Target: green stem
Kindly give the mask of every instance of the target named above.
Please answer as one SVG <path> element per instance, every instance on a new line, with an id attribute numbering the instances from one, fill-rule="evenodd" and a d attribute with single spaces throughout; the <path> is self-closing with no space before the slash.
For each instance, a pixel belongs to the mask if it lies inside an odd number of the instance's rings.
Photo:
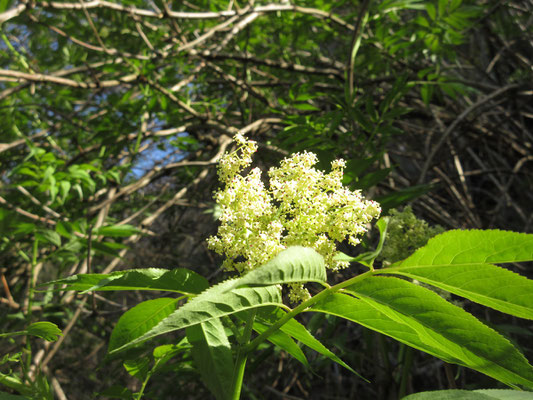
<path id="1" fill-rule="evenodd" d="M 240 343 L 243 343 L 238 348 L 233 377 L 232 387 L 233 389 L 232 400 L 239 400 L 241 392 L 244 375 L 247 359 L 249 352 L 247 349 L 247 345 L 249 342 L 251 337 L 252 329 L 256 314 L 257 310 L 253 309 L 250 314 L 247 320 L 243 333 L 241 337 Z"/>
<path id="2" fill-rule="evenodd" d="M 413 349 L 404 345 L 403 364 L 402 373 L 399 391 L 398 394 L 399 398 L 403 398 L 407 393 L 408 384 L 412 366 L 413 362 Z"/>
<path id="3" fill-rule="evenodd" d="M 370 2 L 370 0 L 364 0 L 359 11 L 359 16 L 356 22 L 354 31 L 352 39 L 350 57 L 348 69 L 348 92 L 351 98 L 353 96 L 354 86 L 354 77 L 355 59 L 362 40 L 362 32 L 366 23 L 367 23 L 369 14 L 367 10 Z"/>
<path id="4" fill-rule="evenodd" d="M 140 390 L 137 394 L 137 399 L 135 400 L 141 400 L 142 397 L 145 389 L 149 380 L 151 377 L 152 371 L 150 371 L 145 378 L 142 383 L 141 389 Z"/>
<path id="5" fill-rule="evenodd" d="M 38 240 L 36 239 L 33 244 L 32 255 L 30 271 L 28 297 L 26 320 L 27 326 L 31 325 L 34 291 L 34 287 L 35 283 L 34 281 L 35 267 L 37 263 L 38 251 Z M 29 378 L 28 373 L 30 369 L 32 360 L 31 353 L 31 340 L 28 338 L 26 338 L 26 346 L 25 350 L 26 354 L 26 366 L 24 374 L 24 382 L 29 382 Z"/>
<path id="6" fill-rule="evenodd" d="M 327 288 L 299 305 L 291 311 L 286 314 L 272 325 L 265 331 L 248 344 L 244 349 L 248 353 L 254 350 L 258 345 L 264 341 L 273 333 L 295 316 L 304 311 L 317 302 L 342 289 L 365 279 L 375 274 L 374 271 L 371 270 L 342 282 L 336 285 Z"/>
<path id="7" fill-rule="evenodd" d="M 33 73 L 34 72 L 30 67 L 27 62 L 24 56 L 17 51 L 13 46 L 4 32 L 2 31 L 0 35 L 3 41 L 7 47 L 13 54 L 19 63 L 23 68 L 29 72 Z"/>
<path id="8" fill-rule="evenodd" d="M 5 338 L 15 336 L 20 336 L 28 334 L 26 330 L 23 331 L 20 331 L 4 333 L 0 333 L 0 338 Z"/>

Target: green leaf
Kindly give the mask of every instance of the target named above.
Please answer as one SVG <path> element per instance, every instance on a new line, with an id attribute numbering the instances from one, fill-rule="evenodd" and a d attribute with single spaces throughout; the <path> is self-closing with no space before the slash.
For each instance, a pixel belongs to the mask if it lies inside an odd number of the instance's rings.
<path id="1" fill-rule="evenodd" d="M 347 160 L 346 165 L 345 171 L 345 175 L 349 176 L 351 178 L 350 181 L 355 178 L 359 178 L 363 173 L 366 170 L 379 159 L 384 155 L 380 153 L 372 157 L 368 158 L 358 158 Z"/>
<path id="2" fill-rule="evenodd" d="M 420 94 L 425 105 L 428 106 L 433 94 L 433 86 L 428 84 L 422 84 L 420 87 Z"/>
<path id="3" fill-rule="evenodd" d="M 359 376 L 363 379 L 366 380 L 337 356 L 327 348 L 308 331 L 306 327 L 294 319 L 291 319 L 280 328 L 283 332 L 289 335 L 303 344 L 347 369 L 351 372 Z M 283 317 L 286 313 L 278 308 L 267 313 L 262 313 L 258 314 L 258 317 L 271 325 Z"/>
<path id="4" fill-rule="evenodd" d="M 252 286 L 265 286 L 295 282 L 316 282 L 324 284 L 327 280 L 325 266 L 322 256 L 312 249 L 299 246 L 292 246 L 281 252 L 271 260 L 265 264 L 249 272 L 241 278 L 235 280 L 235 287 Z"/>
<path id="5" fill-rule="evenodd" d="M 155 362 L 154 366 L 152 370 L 152 374 L 156 373 L 164 369 L 167 362 L 180 353 L 191 348 L 190 344 L 188 342 L 186 336 L 177 344 L 169 344 L 158 346 L 153 350 L 153 355 Z"/>
<path id="6" fill-rule="evenodd" d="M 387 177 L 393 169 L 392 167 L 390 168 L 386 168 L 380 169 L 376 171 L 368 173 L 359 179 L 354 183 L 354 187 L 357 189 L 365 190 L 376 185 Z"/>
<path id="7" fill-rule="evenodd" d="M 52 342 L 57 340 L 59 336 L 62 336 L 62 331 L 58 328 L 56 324 L 49 322 L 43 321 L 33 323 L 28 327 L 26 331 L 28 335 L 36 336 L 46 340 Z"/>
<path id="8" fill-rule="evenodd" d="M 74 231 L 71 224 L 68 222 L 62 221 L 58 221 L 56 225 L 56 232 L 62 236 L 66 238 L 71 238 Z"/>
<path id="9" fill-rule="evenodd" d="M 127 246 L 123 244 L 119 243 L 109 242 L 103 242 L 93 241 L 92 243 L 92 247 L 95 251 L 95 252 L 110 256 L 117 257 L 119 256 L 119 250 L 127 248 Z"/>
<path id="10" fill-rule="evenodd" d="M 280 289 L 276 286 L 272 286 L 253 288 L 241 288 L 230 290 L 235 284 L 235 280 L 229 280 L 212 287 L 192 299 L 144 334 L 135 336 L 128 336 L 127 340 L 120 340 L 110 349 L 110 353 L 117 352 L 136 344 L 160 335 L 181 329 L 227 315 L 233 314 L 241 311 L 269 305 L 283 306 Z"/>
<path id="11" fill-rule="evenodd" d="M 410 395 L 402 398 L 402 400 L 531 400 L 533 397 L 533 393 L 515 390 L 495 389 L 491 389 L 487 390 L 475 390 L 471 391 L 465 390 L 444 390 L 423 392 Z"/>
<path id="12" fill-rule="evenodd" d="M 440 17 L 444 16 L 445 12 L 446 14 L 446 9 L 449 2 L 449 0 L 438 0 L 438 12 Z"/>
<path id="13" fill-rule="evenodd" d="M 180 344 L 168 344 L 157 346 L 153 351 L 153 355 L 154 359 L 159 360 L 173 357 L 182 351 L 191 346 L 182 343 Z"/>
<path id="14" fill-rule="evenodd" d="M 406 259 L 376 272 L 382 274 L 391 274 L 400 275 L 423 282 L 508 314 L 533 320 L 533 281 L 506 269 L 495 266 L 489 263 L 503 263 L 520 262 L 533 260 L 533 235 L 499 230 L 452 230 L 436 236 Z"/>
<path id="15" fill-rule="evenodd" d="M 160 298 L 157 299 L 145 301 L 132 308 L 122 315 L 112 332 L 110 339 L 108 350 L 110 354 L 116 351 L 141 336 L 148 332 L 161 321 L 173 312 L 179 299 L 169 298 Z"/>
<path id="16" fill-rule="evenodd" d="M 0 384 L 1 384 L 7 387 L 15 390 L 24 395 L 31 396 L 34 394 L 33 388 L 28 386 L 29 385 L 24 384 L 20 378 L 14 374 L 4 374 L 0 372 Z M 21 398 L 26 398 L 25 396 Z"/>
<path id="17" fill-rule="evenodd" d="M 474 369 L 511 386 L 522 385 L 533 388 L 533 369 L 524 357 L 509 341 L 462 309 L 449 303 L 432 291 L 398 278 L 373 276 L 345 289 L 394 321 L 412 327 L 422 344 L 427 345 L 430 350 L 449 354 L 444 360 Z M 382 333 L 389 334 L 388 329 Z"/>
<path id="18" fill-rule="evenodd" d="M 483 394 L 490 397 L 491 399 L 508 400 L 531 400 L 533 397 L 533 392 L 520 391 L 507 389 L 481 389 L 473 391 L 476 393 Z"/>
<path id="19" fill-rule="evenodd" d="M 50 243 L 56 246 L 61 246 L 61 239 L 60 235 L 56 232 L 51 230 L 43 230 L 36 233 L 36 237 L 45 242 Z"/>
<path id="20" fill-rule="evenodd" d="M 442 359 L 448 359 L 448 353 L 443 351 L 431 345 L 424 343 L 413 328 L 406 324 L 396 320 L 386 315 L 362 300 L 354 298 L 345 294 L 335 293 L 318 302 L 306 311 L 321 312 L 337 316 L 357 323 L 368 328 L 391 337 L 405 344 L 428 353 Z"/>
<path id="21" fill-rule="evenodd" d="M 434 5 L 430 3 L 429 3 L 425 6 L 428 14 L 431 19 L 434 20 L 436 19 L 436 13 L 437 15 L 436 9 Z"/>
<path id="22" fill-rule="evenodd" d="M 94 234 L 98 236 L 117 237 L 128 237 L 134 234 L 138 233 L 138 229 L 134 226 L 126 224 L 121 225 L 116 225 L 100 227 L 94 231 Z"/>
<path id="23" fill-rule="evenodd" d="M 199 370 L 204 382 L 217 399 L 222 400 L 231 399 L 234 367 L 231 346 L 222 323 L 219 319 L 212 319 L 203 323 L 188 327 L 186 331 L 188 340 L 192 347 L 192 353 L 196 366 Z"/>
<path id="24" fill-rule="evenodd" d="M 134 398 L 133 394 L 130 390 L 119 385 L 115 385 L 108 388 L 103 391 L 98 393 L 98 397 L 102 397 L 116 399 L 130 400 Z"/>
<path id="25" fill-rule="evenodd" d="M 380 113 L 387 115 L 391 112 L 388 111 L 390 106 L 396 103 L 405 93 L 408 89 L 407 86 L 407 82 L 408 74 L 400 74 L 395 81 L 393 86 L 387 93 L 384 99 L 380 104 Z M 403 114 L 406 110 L 399 109 L 397 111 L 389 110 L 397 113 Z"/>
<path id="26" fill-rule="evenodd" d="M 298 110 L 305 111 L 318 111 L 319 109 L 317 107 L 307 103 L 294 103 L 293 102 L 292 107 Z"/>
<path id="27" fill-rule="evenodd" d="M 127 270 L 120 271 L 110 274 L 81 274 L 49 282 L 42 285 L 54 285 L 58 287 L 54 290 L 71 290 L 84 292 L 93 291 L 140 290 L 155 290 L 176 292 L 188 295 L 200 293 L 208 287 L 208 283 L 206 279 L 194 272 L 187 269 L 179 268 L 171 270 L 152 268 L 147 269 Z"/>
<path id="28" fill-rule="evenodd" d="M 59 189 L 61 197 L 61 203 L 65 203 L 64 202 L 67 197 L 71 187 L 71 183 L 68 181 L 61 181 L 59 184 Z"/>
<path id="29" fill-rule="evenodd" d="M 0 392 L 0 400 L 29 400 L 29 398 L 24 396 L 14 395 L 8 393 L 2 392 Z"/>
<path id="30" fill-rule="evenodd" d="M 384 12 L 395 9 L 408 9 L 419 10 L 424 9 L 424 4 L 417 4 L 424 0 L 388 0 L 390 1 L 385 1 L 378 6 L 378 9 L 384 11 Z"/>
<path id="31" fill-rule="evenodd" d="M 418 185 L 396 191 L 392 193 L 382 196 L 380 196 L 375 199 L 381 206 L 384 212 L 389 209 L 397 207 L 411 200 L 431 191 L 433 187 L 430 185 Z"/>
<path id="32" fill-rule="evenodd" d="M 126 360 L 123 365 L 127 372 L 132 376 L 142 381 L 146 379 L 149 369 L 150 359 L 147 357 L 141 357 L 134 360 Z"/>
<path id="33" fill-rule="evenodd" d="M 10 6 L 12 2 L 12 0 L 0 0 L 0 12 L 3 12 L 7 10 Z M 1 399 L 1 395 L 0 397 Z"/>
<path id="34" fill-rule="evenodd" d="M 495 398 L 471 391 L 465 390 L 441 390 L 437 391 L 431 391 L 418 393 L 407 396 L 402 398 L 402 400 L 494 400 Z"/>
<path id="35" fill-rule="evenodd" d="M 307 367 L 309 366 L 307 359 L 305 355 L 299 346 L 294 342 L 290 336 L 281 330 L 278 330 L 269 335 L 267 340 L 279 347 Z M 266 331 L 270 326 L 257 320 L 253 323 L 253 329 L 260 334 Z"/>

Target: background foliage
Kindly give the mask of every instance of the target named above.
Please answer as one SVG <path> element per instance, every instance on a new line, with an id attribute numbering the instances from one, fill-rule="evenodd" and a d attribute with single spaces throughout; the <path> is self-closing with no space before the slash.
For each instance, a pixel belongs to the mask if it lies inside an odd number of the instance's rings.
<path id="1" fill-rule="evenodd" d="M 325 169 L 333 157 L 347 159 L 346 183 L 381 202 L 386 209 L 410 202 L 418 215 L 447 228 L 497 228 L 531 232 L 533 115 L 531 2 L 437 0 L 251 2 L 205 1 L 167 3 L 163 1 L 82 2 L 0 1 L 0 172 L 0 280 L 0 331 L 22 331 L 33 321 L 48 319 L 62 328 L 64 336 L 52 344 L 32 339 L 27 374 L 32 379 L 41 370 L 59 398 L 88 398 L 118 383 L 136 391 L 144 366 L 131 363 L 124 368 L 114 359 L 103 360 L 113 323 L 125 310 L 139 302 L 141 295 L 105 294 L 92 298 L 65 293 L 34 293 L 35 284 L 77 273 L 147 267 L 189 267 L 214 282 L 220 280 L 220 260 L 206 250 L 205 238 L 216 231 L 212 195 L 217 183 L 214 164 L 238 129 L 259 142 L 259 166 L 267 167 L 292 152 L 304 149 L 318 153 Z M 331 364 L 326 357 L 310 355 L 312 370 L 307 370 L 275 348 L 264 346 L 257 359 L 250 361 L 244 396 L 251 398 L 283 398 L 283 394 L 304 398 L 354 398 L 395 398 L 400 393 L 447 387 L 455 382 L 461 389 L 496 385 L 481 375 L 444 366 L 442 362 L 394 343 L 364 329 L 341 323 L 332 316 L 308 315 L 312 332 L 331 347 L 354 369 L 373 382 L 372 386 Z M 202 398 L 206 395 L 192 368 L 170 362 L 153 377 L 148 390 L 153 398 Z M 496 313 L 480 316 L 519 344 L 530 360 L 532 353 L 527 341 L 532 329 Z M 24 339 L 12 338 L 0 355 L 16 353 Z M 22 368 L 13 360 L 4 359 L 1 372 Z M 514 265 L 522 274 L 533 275 L 524 266 Z M 465 310 L 476 313 L 477 308 L 464 303 Z M 180 356 L 179 344 L 172 355 Z"/>

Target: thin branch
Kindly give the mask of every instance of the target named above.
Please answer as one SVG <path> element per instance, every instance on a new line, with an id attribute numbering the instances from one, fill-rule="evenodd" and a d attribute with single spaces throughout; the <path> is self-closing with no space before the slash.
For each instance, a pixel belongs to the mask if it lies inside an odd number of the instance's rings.
<path id="1" fill-rule="evenodd" d="M 17 206 L 15 206 L 10 203 L 1 196 L 0 197 L 0 204 L 3 204 L 8 208 L 23 216 L 24 216 L 33 220 L 45 223 L 49 225 L 56 225 L 56 221 L 46 218 L 40 216 L 29 212 L 24 210 Z"/>
<path id="2" fill-rule="evenodd" d="M 428 170 L 436 154 L 445 142 L 448 136 L 452 134 L 460 123 L 470 114 L 474 111 L 488 102 L 510 90 L 513 90 L 524 86 L 520 84 L 510 84 L 501 88 L 482 98 L 462 112 L 445 131 L 431 150 L 421 170 L 420 176 L 417 183 L 421 185 L 424 181 Z"/>
<path id="3" fill-rule="evenodd" d="M 247 53 L 219 53 L 208 50 L 200 51 L 194 49 L 189 51 L 190 54 L 200 56 L 207 59 L 227 59 L 253 63 L 258 65 L 262 65 L 274 68 L 297 72 L 302 72 L 307 74 L 326 75 L 331 75 L 343 81 L 344 81 L 344 74 L 342 70 L 334 68 L 320 68 L 290 63 L 280 60 L 279 61 L 268 59 L 262 59 Z"/>
<path id="4" fill-rule="evenodd" d="M 98 204 L 89 208 L 89 213 L 91 214 L 113 203 L 119 198 L 135 192 L 151 183 L 167 172 L 173 169 L 190 166 L 211 166 L 216 165 L 216 162 L 208 161 L 182 161 L 180 162 L 172 163 L 162 167 L 156 166 L 134 183 L 123 187 L 114 195 Z"/>
<path id="5" fill-rule="evenodd" d="M 57 218 L 61 218 L 61 215 L 56 212 L 48 207 L 48 206 L 44 205 L 36 198 L 30 193 L 22 186 L 21 185 L 17 185 L 17 190 L 24 194 L 26 196 L 35 204 L 42 208 L 46 213 L 50 214 L 54 217 Z"/>
<path id="6" fill-rule="evenodd" d="M 143 80 L 151 86 L 159 91 L 166 96 L 173 102 L 185 111 L 197 118 L 204 119 L 208 119 L 208 117 L 199 113 L 187 104 L 182 101 L 175 95 L 161 85 L 157 82 L 147 78 L 143 76 Z"/>
<path id="7" fill-rule="evenodd" d="M 26 4 L 20 4 L 15 7 L 9 10 L 2 13 L 0 13 L 0 25 L 5 22 L 6 22 L 11 19 L 16 17 L 25 11 L 27 7 Z"/>
<path id="8" fill-rule="evenodd" d="M 262 93 L 242 80 L 235 77 L 227 73 L 221 68 L 217 65 L 212 63 L 208 63 L 209 68 L 214 70 L 226 80 L 230 82 L 236 86 L 249 93 L 271 108 L 275 108 L 275 104 L 271 103 Z"/>
<path id="9" fill-rule="evenodd" d="M 166 16 L 176 19 L 215 19 L 232 17 L 249 13 L 273 13 L 285 11 L 311 15 L 317 18 L 322 19 L 329 20 L 349 30 L 355 30 L 354 26 L 346 22 L 337 16 L 325 11 L 318 9 L 298 6 L 290 4 L 272 4 L 250 8 L 246 7 L 238 10 L 228 10 L 217 12 L 191 12 L 173 11 L 168 9 L 163 12 L 158 12 L 139 8 L 131 6 L 126 6 L 116 3 L 99 0 L 92 0 L 94 1 L 84 2 L 82 6 L 80 3 L 69 3 L 51 2 L 43 1 L 38 4 L 44 8 L 67 9 L 71 9 L 78 10 L 84 8 L 106 8 L 132 15 L 161 19 Z"/>
<path id="10" fill-rule="evenodd" d="M 13 77 L 22 80 L 33 82 L 43 82 L 78 88 L 87 89 L 106 88 L 113 87 L 132 82 L 138 79 L 138 74 L 130 74 L 114 80 L 101 81 L 97 83 L 90 82 L 92 83 L 79 82 L 71 79 L 63 78 L 51 75 L 47 75 L 38 73 L 26 73 L 24 72 L 0 69 L 0 77 L 2 76 Z"/>

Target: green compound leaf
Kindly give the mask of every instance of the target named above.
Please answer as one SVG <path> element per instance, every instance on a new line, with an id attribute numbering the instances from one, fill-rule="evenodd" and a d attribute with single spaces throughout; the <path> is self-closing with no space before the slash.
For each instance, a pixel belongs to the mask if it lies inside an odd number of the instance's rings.
<path id="1" fill-rule="evenodd" d="M 110 354 L 125 346 L 127 344 L 148 332 L 161 321 L 173 312 L 179 299 L 169 298 L 160 298 L 157 299 L 145 301 L 132 308 L 122 315 L 112 332 L 109 343 L 108 352 Z"/>
<path id="2" fill-rule="evenodd" d="M 232 389 L 231 385 L 234 368 L 231 346 L 222 323 L 219 319 L 213 319 L 203 323 L 188 327 L 186 331 L 188 340 L 192 347 L 192 354 L 195 364 L 200 371 L 203 381 L 218 400 L 222 400 L 231 399 Z"/>
<path id="3" fill-rule="evenodd" d="M 56 341 L 59 337 L 63 335 L 61 331 L 56 324 L 46 321 L 37 322 L 30 324 L 25 332 L 29 335 L 36 336 L 51 342 Z"/>
<path id="4" fill-rule="evenodd" d="M 456 230 L 446 232 L 431 239 L 426 246 L 419 249 L 408 258 L 390 267 L 374 271 L 379 274 L 391 274 L 400 275 L 426 283 L 505 313 L 519 317 L 533 320 L 533 281 L 510 271 L 490 264 L 529 261 L 533 261 L 533 235 L 499 230 Z"/>
<path id="5" fill-rule="evenodd" d="M 265 264 L 249 272 L 245 275 L 235 281 L 235 287 L 252 286 L 265 286 L 295 282 L 316 282 L 324 284 L 326 281 L 326 271 L 324 261 L 321 255 L 312 249 L 299 246 L 292 246 L 281 252 L 271 260 Z"/>
<path id="6" fill-rule="evenodd" d="M 276 286 L 231 289 L 235 284 L 235 280 L 228 280 L 212 287 L 192 299 L 149 330 L 134 337 L 128 337 L 128 341 L 120 341 L 120 345 L 110 346 L 110 353 L 117 352 L 136 344 L 160 335 L 181 329 L 245 310 L 271 305 L 278 306 L 283 306 L 280 289 Z"/>
<path id="7" fill-rule="evenodd" d="M 373 276 L 345 289 L 394 322 L 391 326 L 383 325 L 379 331 L 393 337 L 398 336 L 406 343 L 434 355 L 446 361 L 474 369 L 511 386 L 522 385 L 533 389 L 533 369 L 522 354 L 506 339 L 465 311 L 449 303 L 432 291 L 398 278 Z M 396 329 L 398 324 L 408 326 L 417 337 L 407 336 L 402 332 L 398 333 Z M 442 354 L 448 355 L 442 358 Z"/>
<path id="8" fill-rule="evenodd" d="M 119 271 L 111 274 L 81 274 L 49 282 L 42 285 L 53 285 L 57 287 L 53 290 L 72 290 L 84 292 L 95 291 L 140 290 L 155 290 L 176 292 L 188 295 L 200 293 L 209 286 L 207 280 L 195 272 L 182 268 L 178 268 L 171 270 L 155 268 L 148 268 L 146 269 L 140 269 Z"/>

